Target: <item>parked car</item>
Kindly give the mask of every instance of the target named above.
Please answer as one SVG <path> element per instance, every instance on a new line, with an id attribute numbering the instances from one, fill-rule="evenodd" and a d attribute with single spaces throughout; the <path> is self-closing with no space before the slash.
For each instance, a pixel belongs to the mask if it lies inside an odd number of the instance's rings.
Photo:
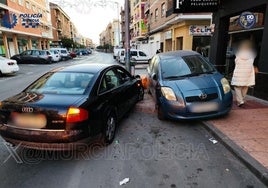
<path id="1" fill-rule="evenodd" d="M 71 59 L 71 57 L 67 49 L 65 48 L 52 48 L 49 50 L 58 50 L 61 57 L 61 60 L 66 60 Z"/>
<path id="2" fill-rule="evenodd" d="M 59 62 L 61 58 L 61 57 L 58 50 L 49 50 L 50 53 L 52 57 L 52 61 L 55 62 Z"/>
<path id="3" fill-rule="evenodd" d="M 17 61 L 17 63 L 44 63 L 48 64 L 52 63 L 52 56 L 48 50 L 27 50 L 19 54 L 12 56 L 11 59 L 13 59 Z"/>
<path id="4" fill-rule="evenodd" d="M 6 141 L 16 145 L 19 144 L 25 147 L 41 149 L 71 149 L 77 144 L 87 142 L 96 135 L 102 133 L 104 143 L 108 144 L 112 142 L 114 138 L 117 125 L 119 121 L 137 102 L 143 98 L 143 89 L 140 78 L 131 76 L 125 69 L 118 65 L 96 64 L 81 64 L 51 71 L 42 76 L 20 93 L 8 99 L 2 101 L 0 108 L 0 134 Z"/>
<path id="5" fill-rule="evenodd" d="M 88 55 L 91 53 L 87 50 L 85 49 L 81 49 L 76 51 L 76 55 Z"/>
<path id="6" fill-rule="evenodd" d="M 91 54 L 92 54 L 92 50 L 91 49 L 87 49 L 88 53 Z"/>
<path id="7" fill-rule="evenodd" d="M 71 57 L 72 58 L 78 57 L 77 56 L 75 52 L 69 52 L 69 53 Z"/>
<path id="8" fill-rule="evenodd" d="M 13 74 L 18 72 L 19 70 L 19 66 L 17 64 L 16 60 L 13 60 L 0 56 L 0 76 L 4 74 Z"/>
<path id="9" fill-rule="evenodd" d="M 131 49 L 130 52 L 130 58 L 136 62 L 137 63 L 148 63 L 151 58 L 142 51 L 141 50 Z M 122 49 L 118 51 L 119 55 L 118 62 L 124 64 L 125 62 L 125 49 Z"/>
<path id="10" fill-rule="evenodd" d="M 172 119 L 193 119 L 208 118 L 226 114 L 232 109 L 232 92 L 228 81 L 202 56 L 196 52 L 190 51 L 177 51 L 173 52 L 168 52 L 155 55 L 150 62 L 148 69 L 149 91 L 155 100 L 159 119 L 163 119 L 167 118 Z"/>

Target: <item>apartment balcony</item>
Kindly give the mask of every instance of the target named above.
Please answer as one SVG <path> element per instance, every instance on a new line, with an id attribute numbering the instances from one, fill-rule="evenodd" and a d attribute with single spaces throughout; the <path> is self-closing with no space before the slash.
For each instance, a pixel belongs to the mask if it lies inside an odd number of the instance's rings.
<path id="1" fill-rule="evenodd" d="M 59 22 L 61 22 L 61 18 L 58 14 L 56 17 L 56 20 Z"/>
<path id="2" fill-rule="evenodd" d="M 150 3 L 148 1 L 145 3 L 144 12 L 145 14 L 149 14 L 150 10 Z"/>
<path id="3" fill-rule="evenodd" d="M 57 30 L 58 32 L 62 32 L 62 26 L 57 26 Z"/>

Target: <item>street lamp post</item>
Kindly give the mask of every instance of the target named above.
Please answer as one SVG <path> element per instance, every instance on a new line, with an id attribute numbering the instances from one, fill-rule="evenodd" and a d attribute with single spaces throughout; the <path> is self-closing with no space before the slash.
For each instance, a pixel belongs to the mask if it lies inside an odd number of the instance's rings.
<path id="1" fill-rule="evenodd" d="M 130 68 L 130 36 L 129 25 L 130 27 L 129 21 L 130 23 L 129 12 L 130 7 L 129 4 L 129 0 L 125 0 L 125 40 L 126 38 L 125 43 L 125 60 L 126 70 L 131 71 Z"/>

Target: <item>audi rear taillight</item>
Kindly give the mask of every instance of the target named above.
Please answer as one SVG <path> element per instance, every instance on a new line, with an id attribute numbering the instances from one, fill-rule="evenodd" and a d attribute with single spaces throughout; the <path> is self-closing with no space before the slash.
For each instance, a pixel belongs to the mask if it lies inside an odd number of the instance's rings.
<path id="1" fill-rule="evenodd" d="M 71 107 L 68 109 L 66 122 L 69 123 L 79 122 L 84 121 L 88 119 L 88 111 L 84 109 L 81 108 Z"/>

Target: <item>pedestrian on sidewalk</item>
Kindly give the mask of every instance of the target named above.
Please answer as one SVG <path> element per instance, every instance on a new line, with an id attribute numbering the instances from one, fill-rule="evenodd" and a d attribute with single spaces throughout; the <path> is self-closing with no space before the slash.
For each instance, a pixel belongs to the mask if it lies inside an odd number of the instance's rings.
<path id="1" fill-rule="evenodd" d="M 235 63 L 235 67 L 231 83 L 234 87 L 235 92 L 236 96 L 237 104 L 240 108 L 245 102 L 245 98 L 247 94 L 249 85 L 250 86 L 254 86 L 255 84 L 255 76 L 254 65 L 253 65 L 255 57 L 256 57 L 256 53 L 253 46 L 252 42 L 248 40 L 244 41 L 242 41 L 239 46 L 236 55 Z"/>

